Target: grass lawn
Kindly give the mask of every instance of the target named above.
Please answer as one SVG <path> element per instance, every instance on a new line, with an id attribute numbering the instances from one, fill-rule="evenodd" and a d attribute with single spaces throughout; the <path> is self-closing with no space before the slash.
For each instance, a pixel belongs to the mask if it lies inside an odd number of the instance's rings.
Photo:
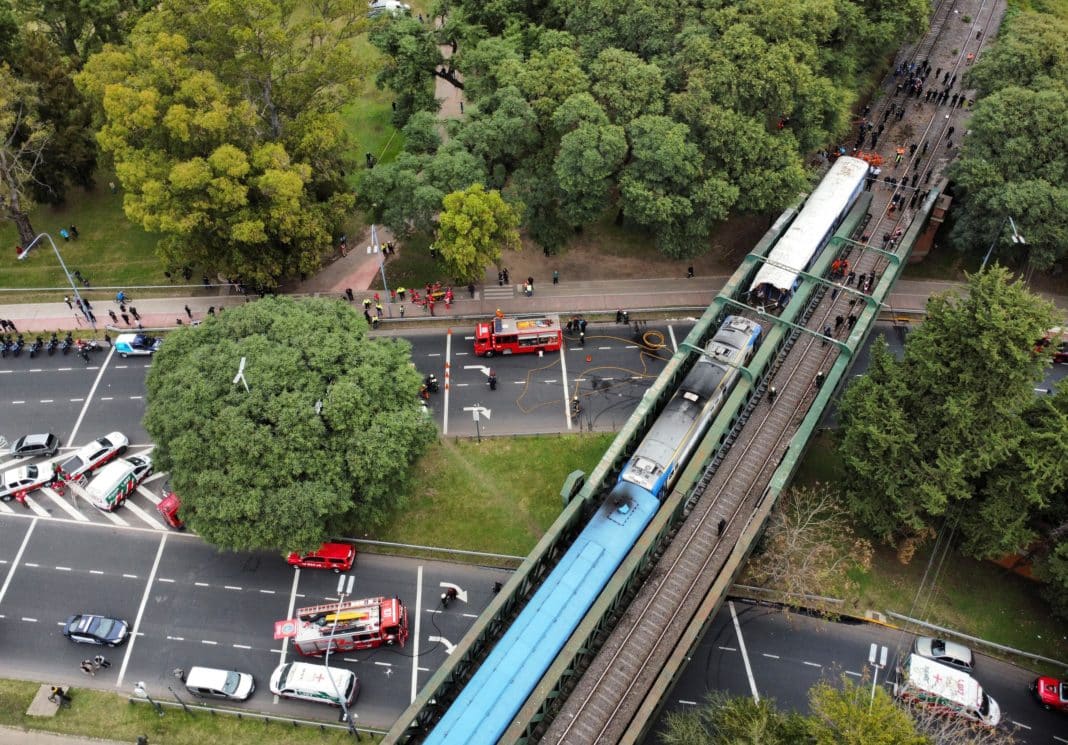
<path id="1" fill-rule="evenodd" d="M 487 438 L 482 441 L 441 439 L 421 459 L 415 469 L 417 475 L 390 524 L 370 537 L 375 539 L 523 556 L 530 551 L 563 508 L 559 491 L 569 473 L 579 468 L 590 474 L 613 439 L 615 434 Z"/>
<path id="2" fill-rule="evenodd" d="M 130 223 L 122 212 L 122 193 L 111 194 L 107 185 L 112 176 L 104 173 L 95 189 L 88 191 L 77 189 L 71 190 L 66 204 L 59 207 L 39 206 L 30 214 L 35 231 L 49 233 L 59 248 L 70 271 L 78 270 L 95 286 L 126 286 L 168 283 L 163 274 L 164 268 L 155 253 L 157 237 Z M 0 225 L 0 285 L 6 288 L 61 287 L 67 284 L 60 265 L 46 238 L 36 245 L 28 257 L 20 261 L 16 259 L 14 248 L 19 241 L 13 224 L 4 220 Z M 64 242 L 59 233 L 60 228 L 76 225 L 80 234 L 78 239 Z"/>
<path id="3" fill-rule="evenodd" d="M 159 717 L 148 704 L 130 704 L 125 696 L 86 689 L 73 688 L 71 706 L 60 711 L 54 718 L 46 719 L 26 716 L 26 712 L 39 687 L 38 683 L 7 680 L 0 680 L 0 724 L 13 727 L 110 739 L 132 743 L 140 735 L 147 735 L 149 742 L 171 745 L 200 745 L 204 743 L 256 743 L 260 745 L 325 744 L 352 742 L 353 738 L 343 731 L 329 730 L 323 734 L 316 728 L 305 727 L 295 728 L 280 722 L 265 725 L 260 721 L 200 713 L 186 714 L 180 709 L 165 708 L 165 716 Z"/>
<path id="4" fill-rule="evenodd" d="M 1062 660 L 1068 660 L 1068 637 L 1061 622 L 1052 619 L 1048 604 L 1040 597 L 1040 584 L 1013 574 L 990 562 L 976 561 L 953 551 L 946 556 L 933 596 L 924 595 L 917 603 L 916 594 L 930 557 L 930 547 L 919 551 L 908 565 L 900 564 L 895 551 L 869 536 L 875 549 L 871 571 L 851 574 L 859 587 L 858 596 L 847 599 L 853 612 L 872 610 L 896 612 L 1022 650 Z M 843 477 L 842 464 L 836 453 L 833 434 L 823 433 L 814 439 L 798 471 L 795 483 L 809 485 L 815 483 L 840 484 Z"/>

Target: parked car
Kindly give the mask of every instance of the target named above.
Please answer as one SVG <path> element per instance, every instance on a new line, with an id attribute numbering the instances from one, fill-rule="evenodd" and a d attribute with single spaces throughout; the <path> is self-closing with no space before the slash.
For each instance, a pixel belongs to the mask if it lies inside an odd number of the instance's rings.
<path id="1" fill-rule="evenodd" d="M 270 678 L 269 688 L 273 694 L 283 697 L 340 706 L 342 697 L 350 707 L 358 695 L 360 685 L 357 676 L 349 670 L 334 667 L 328 669 L 323 666 L 299 662 L 281 664 L 274 670 Z"/>
<path id="2" fill-rule="evenodd" d="M 114 347 L 117 353 L 122 357 L 150 355 L 159 349 L 163 340 L 159 337 L 153 337 L 142 334 L 127 333 L 118 335 L 114 343 Z"/>
<path id="3" fill-rule="evenodd" d="M 189 669 L 185 679 L 185 686 L 190 693 L 199 697 L 211 697 L 242 701 L 248 699 L 255 689 L 255 683 L 252 675 L 236 671 L 213 668 L 195 666 Z"/>
<path id="4" fill-rule="evenodd" d="M 1068 713 L 1068 680 L 1063 681 L 1050 677 L 1044 676 L 1038 678 L 1030 684 L 1029 688 L 1039 704 L 1048 710 L 1057 710 Z"/>
<path id="5" fill-rule="evenodd" d="M 53 472 L 50 467 L 31 464 L 3 471 L 2 480 L 0 484 L 0 500 L 9 501 L 19 492 L 30 492 L 49 484 L 53 479 Z"/>
<path id="6" fill-rule="evenodd" d="M 915 654 L 970 674 L 974 669 L 974 659 L 971 650 L 961 644 L 932 637 L 918 637 L 915 641 L 913 650 Z"/>
<path id="7" fill-rule="evenodd" d="M 51 457 L 57 452 L 60 445 L 59 439 L 52 433 L 27 435 L 16 440 L 10 449 L 10 455 L 17 457 L 29 457 L 40 456 Z"/>
<path id="8" fill-rule="evenodd" d="M 373 0 L 369 5 L 368 17 L 374 18 L 386 14 L 397 16 L 410 14 L 411 6 L 398 0 Z"/>
<path id="9" fill-rule="evenodd" d="M 179 515 L 181 504 L 179 497 L 172 491 L 168 491 L 160 502 L 156 506 L 157 511 L 168 525 L 177 530 L 185 530 L 185 523 Z"/>
<path id="10" fill-rule="evenodd" d="M 60 466 L 65 478 L 76 478 L 97 468 L 117 456 L 126 449 L 129 443 L 127 437 L 119 432 L 113 432 L 84 446 L 66 459 Z"/>
<path id="11" fill-rule="evenodd" d="M 92 614 L 78 614 L 69 617 L 64 624 L 63 635 L 72 641 L 78 643 L 109 646 L 115 647 L 125 642 L 129 635 L 129 626 L 126 621 L 105 616 Z"/>
<path id="12" fill-rule="evenodd" d="M 296 552 L 290 553 L 287 560 L 289 564 L 301 568 L 330 569 L 337 573 L 349 571 L 354 564 L 356 555 L 356 548 L 350 544 L 343 543 L 327 542 L 314 551 L 303 554 Z"/>

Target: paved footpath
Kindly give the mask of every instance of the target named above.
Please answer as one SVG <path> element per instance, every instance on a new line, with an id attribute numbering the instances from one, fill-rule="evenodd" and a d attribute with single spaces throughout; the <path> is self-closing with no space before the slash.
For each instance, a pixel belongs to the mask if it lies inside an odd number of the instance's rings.
<path id="1" fill-rule="evenodd" d="M 491 316 L 498 308 L 509 314 L 549 312 L 562 314 L 608 312 L 627 308 L 635 319 L 645 310 L 678 308 L 690 312 L 707 306 L 727 280 L 727 276 L 699 277 L 688 280 L 675 278 L 607 281 L 563 282 L 558 285 L 538 284 L 532 297 L 525 297 L 517 285 L 501 287 L 493 285 L 476 288 L 475 298 L 471 300 L 465 288 L 455 288 L 457 299 L 448 310 L 442 301 L 435 304 L 435 318 L 462 317 L 466 319 Z M 204 319 L 209 307 L 222 308 L 243 304 L 247 299 L 237 293 L 213 297 L 133 299 L 145 328 L 172 328 L 178 320 L 185 324 L 191 322 L 183 308 L 188 304 L 194 321 Z M 86 324 L 75 317 L 63 302 L 0 305 L 0 318 L 12 321 L 22 334 L 56 330 L 87 331 Z M 906 314 L 922 312 L 929 296 L 963 286 L 958 282 L 923 280 L 901 280 L 895 286 L 886 311 Z M 426 310 L 410 303 L 384 303 L 386 320 L 401 321 L 401 305 L 404 310 L 403 323 L 414 323 L 430 317 Z M 98 300 L 91 303 L 99 322 L 108 322 L 107 310 L 119 311 L 115 302 Z M 1068 296 L 1044 295 L 1062 309 L 1068 310 Z M 354 307 L 362 311 L 362 299 L 373 296 L 373 289 L 355 294 Z M 341 293 L 327 292 L 306 294 L 341 298 Z M 117 327 L 119 331 L 136 329 L 120 322 Z"/>
<path id="2" fill-rule="evenodd" d="M 83 737 L 72 735 L 64 735 L 48 733 L 36 730 L 25 730 L 7 727 L 0 727 L 0 745 L 120 745 L 118 741 Z"/>

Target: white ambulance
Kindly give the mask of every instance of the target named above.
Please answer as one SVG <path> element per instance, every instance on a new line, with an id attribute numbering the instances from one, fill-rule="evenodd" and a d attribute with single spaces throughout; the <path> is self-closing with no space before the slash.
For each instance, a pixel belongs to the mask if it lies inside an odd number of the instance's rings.
<path id="1" fill-rule="evenodd" d="M 894 695 L 907 702 L 926 707 L 933 707 L 940 713 L 961 716 L 977 721 L 987 726 L 996 727 L 1002 718 L 998 703 L 985 693 L 975 678 L 963 672 L 912 653 L 901 671 L 901 681 L 894 684 Z"/>

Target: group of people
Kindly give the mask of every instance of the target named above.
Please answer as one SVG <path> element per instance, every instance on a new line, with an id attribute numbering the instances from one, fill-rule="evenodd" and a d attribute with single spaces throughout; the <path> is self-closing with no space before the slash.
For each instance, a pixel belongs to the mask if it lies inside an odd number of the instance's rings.
<path id="1" fill-rule="evenodd" d="M 81 667 L 82 672 L 93 677 L 99 669 L 108 669 L 111 665 L 110 661 L 102 655 L 96 655 L 93 659 L 82 660 Z"/>

